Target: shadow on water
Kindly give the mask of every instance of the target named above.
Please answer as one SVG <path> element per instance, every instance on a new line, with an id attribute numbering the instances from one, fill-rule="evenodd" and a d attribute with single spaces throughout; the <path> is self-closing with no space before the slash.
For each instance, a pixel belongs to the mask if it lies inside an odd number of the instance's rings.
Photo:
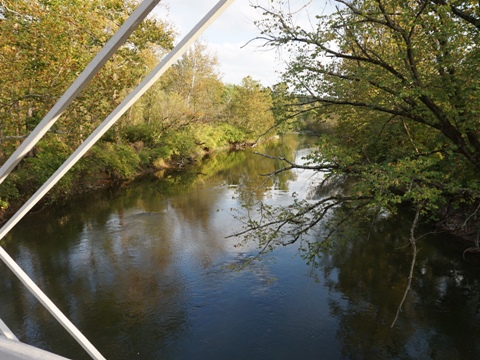
<path id="1" fill-rule="evenodd" d="M 230 211 L 263 200 L 276 204 L 286 203 L 293 191 L 310 196 L 319 196 L 306 182 L 313 179 L 305 172 L 283 173 L 270 179 L 260 176 L 278 169 L 282 164 L 246 151 L 214 156 L 192 171 L 142 179 L 123 189 L 95 193 L 25 218 L 6 239 L 5 246 L 8 252 L 108 359 L 429 359 L 480 359 L 478 339 L 480 332 L 480 270 L 477 263 L 463 259 L 461 250 L 438 234 L 422 239 L 412 288 L 396 326 L 390 326 L 403 293 L 410 264 L 410 250 L 407 244 L 410 222 L 409 215 L 384 219 L 373 224 L 352 220 L 348 231 L 339 234 L 334 247 L 320 258 L 315 270 L 306 264 L 296 246 L 276 250 L 270 260 L 236 273 L 225 266 L 239 262 L 255 253 L 255 249 L 235 247 L 239 239 L 224 239 L 240 226 Z M 0 264 L 0 316 L 21 340 L 74 359 L 89 359 L 84 352 L 13 276 L 5 266 Z M 298 159 L 311 144 L 293 135 L 256 151 Z M 313 281 L 312 270 L 320 281 Z"/>
<path id="2" fill-rule="evenodd" d="M 402 216 L 384 219 L 374 224 L 355 222 L 350 223 L 349 235 L 340 235 L 342 245 L 336 247 L 321 259 L 317 270 L 321 273 L 330 292 L 339 294 L 340 298 L 330 300 L 330 311 L 339 321 L 338 337 L 342 344 L 342 353 L 346 359 L 477 359 L 480 354 L 478 338 L 480 331 L 480 270 L 477 264 L 463 260 L 461 251 L 453 249 L 448 244 L 453 241 L 444 234 L 431 234 L 419 241 L 419 251 L 412 286 L 395 327 L 390 327 L 405 289 L 411 258 L 411 250 L 408 244 L 408 233 L 412 220 L 407 213 Z M 423 228 L 418 232 L 427 234 L 431 229 Z"/>

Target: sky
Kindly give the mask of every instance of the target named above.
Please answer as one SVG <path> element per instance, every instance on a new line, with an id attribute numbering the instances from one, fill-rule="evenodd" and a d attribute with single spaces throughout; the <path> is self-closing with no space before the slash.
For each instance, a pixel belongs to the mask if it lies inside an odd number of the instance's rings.
<path id="1" fill-rule="evenodd" d="M 251 3 L 258 3 L 267 7 L 274 1 L 270 0 L 236 0 L 205 32 L 200 38 L 208 44 L 208 49 L 217 55 L 220 67 L 220 73 L 224 83 L 239 84 L 243 78 L 249 75 L 255 80 L 259 80 L 264 86 L 272 86 L 280 81 L 279 71 L 283 70 L 286 59 L 282 59 L 281 52 L 263 48 L 260 40 L 249 42 L 260 35 L 259 31 L 253 22 L 261 17 L 261 13 L 252 7 Z M 181 40 L 193 27 L 218 1 L 214 0 L 164 0 L 154 11 L 161 19 L 165 19 L 173 24 L 178 34 L 177 41 Z M 308 3 L 310 15 L 323 12 L 326 5 L 331 0 L 291 0 L 292 5 L 297 8 Z M 308 18 L 302 20 L 308 26 Z"/>

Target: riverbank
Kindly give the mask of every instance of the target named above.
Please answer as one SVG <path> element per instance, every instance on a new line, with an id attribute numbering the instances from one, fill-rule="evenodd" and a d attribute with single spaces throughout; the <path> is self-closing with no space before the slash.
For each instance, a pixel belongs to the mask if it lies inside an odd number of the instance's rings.
<path id="1" fill-rule="evenodd" d="M 226 146 L 211 149 L 203 143 L 197 143 L 193 151 L 185 155 L 174 154 L 168 158 L 155 157 L 156 149 L 149 148 L 142 142 L 138 141 L 132 144 L 124 145 L 119 150 L 110 145 L 100 144 L 100 148 L 89 153 L 84 160 L 87 164 L 74 169 L 69 183 L 68 192 L 63 184 L 55 188 L 35 206 L 32 212 L 37 212 L 46 206 L 66 202 L 77 196 L 113 187 L 122 188 L 138 178 L 151 174 L 155 174 L 159 177 L 168 177 L 173 173 L 190 170 L 203 161 L 204 157 L 209 157 L 219 153 L 233 151 L 241 151 L 258 145 L 251 141 L 239 141 L 230 143 Z M 480 253 L 479 243 L 478 222 L 476 218 L 477 209 L 471 207 L 448 213 L 444 213 L 439 221 L 434 224 L 439 230 L 453 235 L 469 246 L 466 251 L 470 253 Z M 23 204 L 29 197 L 25 197 L 12 202 L 8 207 L 0 209 L 0 225 L 4 224 Z M 280 139 L 277 135 L 263 141 L 269 142 Z M 117 159 L 109 156 L 117 154 Z M 134 161 L 122 161 L 126 159 L 134 159 Z"/>
<path id="2" fill-rule="evenodd" d="M 435 223 L 435 225 L 440 231 L 449 233 L 449 234 L 453 235 L 470 247 L 464 250 L 464 254 L 468 253 L 473 254 L 480 255 L 480 220 L 477 214 L 480 206 L 465 206 L 465 208 L 451 212 L 445 215 L 443 219 Z"/>
<path id="3" fill-rule="evenodd" d="M 93 149 L 82 161 L 88 163 L 71 169 L 68 191 L 65 190 L 65 185 L 54 188 L 33 208 L 32 212 L 38 211 L 42 208 L 49 205 L 68 201 L 77 196 L 113 187 L 123 187 L 137 179 L 154 173 L 158 176 L 168 176 L 172 173 L 189 170 L 205 158 L 219 153 L 233 151 L 241 151 L 256 146 L 255 141 L 241 140 L 211 149 L 200 143 L 185 154 L 174 153 L 169 158 L 155 157 L 156 149 L 146 147 L 144 143 L 138 141 L 123 147 L 123 156 L 128 159 L 133 157 L 136 161 L 121 161 L 124 159 L 114 159 L 108 156 L 116 153 L 113 148 L 105 151 L 105 146 L 100 145 L 101 151 Z M 0 208 L 0 225 L 4 224 L 24 203 L 35 191 L 31 183 L 29 191 L 23 196 L 19 196 L 7 206 Z M 264 141 L 270 141 L 279 137 L 273 137 Z M 88 164 L 96 164 L 89 167 Z M 13 177 L 18 178 L 15 173 Z M 37 186 L 42 185 L 38 182 Z"/>
<path id="4" fill-rule="evenodd" d="M 471 255 L 462 258 L 462 249 L 443 233 L 421 239 L 412 287 L 395 328 L 389 329 L 405 289 L 411 258 L 411 249 L 407 248 L 410 221 L 409 206 L 404 206 L 397 215 L 373 224 L 367 219 L 352 218 L 348 222 L 349 231 L 342 234 L 315 264 L 309 264 L 296 243 L 269 253 L 270 261 L 254 262 L 242 271 L 233 271 L 229 265 L 238 264 L 257 253 L 255 245 L 238 246 L 239 238 L 224 238 L 243 226 L 234 215 L 245 211 L 245 204 L 264 200 L 274 206 L 287 204 L 293 191 L 304 196 L 312 173 L 298 169 L 283 173 L 263 187 L 266 178 L 257 175 L 276 170 L 274 161 L 247 151 L 223 152 L 202 161 L 201 167 L 179 171 L 159 180 L 148 176 L 117 190 L 99 191 L 62 204 L 49 206 L 39 213 L 29 215 L 9 233 L 2 246 L 72 320 L 79 325 L 107 359 L 204 359 L 284 358 L 316 359 L 322 353 L 335 360 L 358 354 L 363 358 L 425 358 L 440 351 L 451 359 L 479 358 L 480 349 L 474 346 L 479 329 L 478 303 L 480 268 Z M 71 358 L 80 359 L 78 347 L 53 318 L 46 318 L 42 307 L 4 265 L 2 269 L 0 308 L 4 310 L 2 318 L 22 341 Z M 295 152 L 300 141 L 281 141 L 259 147 L 258 151 L 299 160 L 309 150 Z M 315 242 L 324 229 L 320 223 L 317 229 L 304 237 L 304 242 Z M 426 227 L 419 234 L 432 230 Z M 238 196 L 241 189 L 246 196 Z"/>

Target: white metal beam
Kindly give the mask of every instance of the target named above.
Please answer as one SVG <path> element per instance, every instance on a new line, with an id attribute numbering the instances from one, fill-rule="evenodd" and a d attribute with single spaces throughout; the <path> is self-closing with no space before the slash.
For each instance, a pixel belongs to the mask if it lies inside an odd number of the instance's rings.
<path id="1" fill-rule="evenodd" d="M 87 66 L 42 120 L 17 149 L 3 165 L 0 169 L 0 185 L 15 167 L 54 124 L 59 118 L 65 110 L 84 88 L 93 77 L 108 60 L 125 41 L 157 4 L 161 0 L 144 0 L 130 16 L 120 28 Z"/>
<path id="2" fill-rule="evenodd" d="M 169 67 L 181 57 L 192 43 L 196 41 L 201 34 L 234 0 L 221 0 L 206 15 L 185 37 L 152 71 L 116 108 L 95 130 L 59 168 L 37 191 L 9 220 L 0 230 L 0 240 L 2 240 L 5 236 L 38 202 L 73 166 L 128 109 L 152 86 Z"/>
<path id="3" fill-rule="evenodd" d="M 93 359 L 98 360 L 106 360 L 102 355 L 90 342 L 57 307 L 40 289 L 18 265 L 0 245 L 0 257 L 10 269 L 37 299 L 57 320 L 85 350 Z"/>
<path id="4" fill-rule="evenodd" d="M 16 341 L 20 341 L 17 338 L 4 322 L 0 319 L 0 335 L 1 335 L 8 339 Z"/>
<path id="5" fill-rule="evenodd" d="M 2 240 L 5 236 L 28 212 L 100 138 L 160 77 L 169 67 L 183 55 L 188 48 L 201 34 L 234 0 L 220 0 L 187 35 L 133 91 L 122 102 L 82 144 L 30 199 L 16 213 L 0 230 L 0 240 Z M 15 262 L 0 245 L 0 258 L 30 291 L 60 323 L 79 343 L 94 360 L 101 360 L 105 359 L 85 337 L 55 305 Z"/>

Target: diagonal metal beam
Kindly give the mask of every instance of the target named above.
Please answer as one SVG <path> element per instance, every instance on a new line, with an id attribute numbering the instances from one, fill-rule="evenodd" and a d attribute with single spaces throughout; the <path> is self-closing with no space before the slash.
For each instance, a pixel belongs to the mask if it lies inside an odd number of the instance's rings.
<path id="1" fill-rule="evenodd" d="M 57 170 L 37 191 L 10 219 L 0 230 L 0 240 L 2 240 L 5 236 L 38 202 L 81 158 L 122 115 L 153 85 L 167 69 L 181 57 L 192 43 L 196 41 L 201 34 L 234 0 L 220 0 L 207 14 L 157 66 L 152 71 L 117 107 L 94 131 Z"/>
<path id="2" fill-rule="evenodd" d="M 188 48 L 201 34 L 234 0 L 220 0 L 207 14 L 187 35 L 133 91 L 122 102 L 82 144 L 49 179 L 17 212 L 0 230 L 0 240 L 2 240 L 5 236 L 27 213 L 65 174 L 137 100 L 154 84 L 167 69 L 183 55 Z M 55 305 L 15 262 L 0 245 L 0 258 L 29 290 L 46 308 L 77 341 L 94 360 L 101 360 L 105 359 L 75 326 Z"/>
<path id="3" fill-rule="evenodd" d="M 17 338 L 4 322 L 0 319 L 0 336 L 4 336 L 6 338 L 10 340 L 19 341 Z"/>
<path id="4" fill-rule="evenodd" d="M 94 360 L 106 360 L 105 358 L 81 332 L 61 311 L 38 287 L 0 245 L 0 257 L 15 275 L 36 298 L 70 334 Z"/>

